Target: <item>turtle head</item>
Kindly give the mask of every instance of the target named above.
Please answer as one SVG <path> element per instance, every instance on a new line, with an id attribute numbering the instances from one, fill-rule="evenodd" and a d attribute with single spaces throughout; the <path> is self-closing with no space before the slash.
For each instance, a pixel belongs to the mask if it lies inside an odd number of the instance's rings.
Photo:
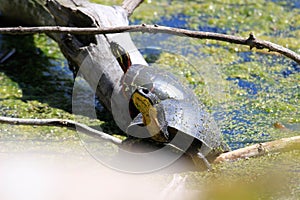
<path id="1" fill-rule="evenodd" d="M 148 89 L 144 87 L 138 87 L 134 93 L 133 93 L 131 98 L 133 102 L 134 105 L 137 109 L 143 116 L 147 122 L 145 125 L 147 125 L 150 120 L 149 118 L 150 110 L 154 109 L 153 105 L 157 104 L 159 101 L 158 97 Z"/>
<path id="2" fill-rule="evenodd" d="M 134 124 L 137 125 L 139 124 L 147 127 L 148 132 L 154 140 L 165 142 L 167 139 L 168 135 L 166 122 L 164 116 L 164 112 L 162 112 L 154 105 L 157 105 L 160 101 L 156 94 L 153 93 L 148 89 L 144 87 L 138 87 L 133 94 L 132 93 L 131 99 L 135 108 L 137 109 L 140 114 L 137 115 L 134 120 Z M 142 115 L 142 118 L 139 116 Z M 138 119 L 142 119 L 143 120 L 138 120 Z M 128 126 L 130 127 L 132 124 Z"/>
<path id="3" fill-rule="evenodd" d="M 110 44 L 111 51 L 114 57 L 116 58 L 124 73 L 126 73 L 128 69 L 129 69 L 132 64 L 130 56 L 128 52 L 119 44 L 115 42 L 112 41 L 108 44 Z"/>

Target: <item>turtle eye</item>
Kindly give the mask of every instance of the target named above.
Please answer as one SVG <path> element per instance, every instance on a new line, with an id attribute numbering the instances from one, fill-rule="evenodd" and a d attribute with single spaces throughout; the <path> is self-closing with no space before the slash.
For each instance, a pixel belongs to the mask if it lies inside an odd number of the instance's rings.
<path id="1" fill-rule="evenodd" d="M 149 92 L 150 91 L 146 88 L 142 88 L 142 92 L 145 94 L 148 94 Z"/>
<path id="2" fill-rule="evenodd" d="M 150 102 L 149 103 L 153 104 L 152 105 L 157 103 L 158 101 L 158 96 L 157 98 L 156 94 L 152 93 L 151 90 L 150 90 L 147 88 L 143 87 L 139 87 L 137 91 L 144 99 L 144 100 L 148 99 L 146 100 Z"/>
<path id="3" fill-rule="evenodd" d="M 150 90 L 144 87 L 139 87 L 138 90 L 139 93 L 146 97 L 147 96 L 149 95 L 150 91 Z"/>

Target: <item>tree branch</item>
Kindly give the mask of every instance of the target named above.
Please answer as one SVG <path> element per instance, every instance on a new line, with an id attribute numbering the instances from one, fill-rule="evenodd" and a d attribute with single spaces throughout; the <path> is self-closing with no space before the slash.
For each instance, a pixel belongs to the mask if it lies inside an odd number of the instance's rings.
<path id="1" fill-rule="evenodd" d="M 68 33 L 84 35 L 89 34 L 107 34 L 111 33 L 134 32 L 163 33 L 180 36 L 202 39 L 207 39 L 227 42 L 236 44 L 245 45 L 250 47 L 250 49 L 254 48 L 261 49 L 267 49 L 271 51 L 279 53 L 295 61 L 300 65 L 300 55 L 293 51 L 277 44 L 267 41 L 257 39 L 251 32 L 248 38 L 211 32 L 195 31 L 170 27 L 154 25 L 149 25 L 141 24 L 143 25 L 120 26 L 116 27 L 98 28 L 84 28 L 64 27 L 54 26 L 32 27 L 20 27 L 0 28 L 0 34 L 22 34 L 45 33 Z"/>
<path id="2" fill-rule="evenodd" d="M 25 125 L 46 126 L 54 126 L 65 127 L 70 129 L 79 131 L 87 134 L 91 136 L 100 138 L 114 143 L 115 144 L 120 145 L 123 141 L 119 139 L 103 132 L 95 129 L 93 129 L 88 126 L 71 120 L 53 119 L 28 119 L 16 118 L 6 117 L 0 116 L 0 123 L 3 123 L 17 125 Z"/>
<path id="3" fill-rule="evenodd" d="M 246 159 L 251 157 L 255 157 L 265 155 L 269 153 L 272 153 L 280 151 L 292 146 L 293 145 L 300 145 L 300 136 L 295 136 L 293 137 L 287 138 L 283 138 L 278 140 L 272 141 L 271 142 L 261 143 L 253 145 L 239 149 L 225 153 L 222 154 L 216 158 L 213 162 L 214 163 L 219 163 L 241 159 Z"/>
<path id="4" fill-rule="evenodd" d="M 124 0 L 122 4 L 122 7 L 127 11 L 128 15 L 128 17 L 131 16 L 135 9 L 142 3 L 143 3 L 144 0 Z"/>

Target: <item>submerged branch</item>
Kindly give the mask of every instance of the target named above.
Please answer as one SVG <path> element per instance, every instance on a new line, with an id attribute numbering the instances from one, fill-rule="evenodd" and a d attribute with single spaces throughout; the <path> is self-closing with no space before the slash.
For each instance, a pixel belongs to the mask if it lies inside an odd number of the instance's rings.
<path id="1" fill-rule="evenodd" d="M 164 26 L 152 25 L 147 25 L 143 24 L 141 25 L 121 26 L 115 27 L 97 28 L 85 27 L 87 28 L 64 27 L 54 26 L 32 27 L 18 27 L 0 28 L 0 34 L 22 34 L 45 33 L 68 33 L 84 35 L 87 34 L 107 34 L 112 33 L 133 32 L 137 32 L 160 33 L 164 33 L 179 36 L 195 38 L 200 39 L 207 39 L 227 42 L 235 44 L 245 45 L 250 47 L 250 49 L 254 48 L 261 49 L 267 49 L 271 51 L 279 53 L 295 61 L 300 65 L 300 55 L 293 51 L 277 44 L 267 41 L 257 39 L 251 32 L 248 38 L 211 32 L 195 31 L 177 28 L 168 27 Z"/>
<path id="2" fill-rule="evenodd" d="M 3 123 L 17 125 L 25 125 L 46 126 L 54 126 L 65 127 L 70 129 L 79 131 L 94 137 L 97 137 L 114 143 L 115 144 L 120 145 L 123 141 L 119 139 L 101 131 L 91 128 L 88 126 L 84 124 L 79 123 L 72 120 L 52 119 L 28 119 L 16 118 L 6 117 L 0 116 L 0 123 Z"/>
<path id="3" fill-rule="evenodd" d="M 241 159 L 246 159 L 251 157 L 255 157 L 265 155 L 269 153 L 272 153 L 284 150 L 289 148 L 294 146 L 292 145 L 296 145 L 300 146 L 300 136 L 295 136 L 293 137 L 287 138 L 283 138 L 281 139 L 263 143 L 261 143 L 253 145 L 239 149 L 225 153 L 222 154 L 215 159 L 213 163 L 219 163 L 238 160 Z"/>

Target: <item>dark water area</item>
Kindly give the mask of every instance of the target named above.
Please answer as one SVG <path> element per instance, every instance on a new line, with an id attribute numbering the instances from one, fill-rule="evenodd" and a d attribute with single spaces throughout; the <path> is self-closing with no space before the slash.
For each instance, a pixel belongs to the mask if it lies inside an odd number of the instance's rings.
<path id="1" fill-rule="evenodd" d="M 272 2 L 277 3 L 284 3 L 285 6 L 290 8 L 291 9 L 300 9 L 300 1 L 298 0 L 289 0 L 285 1 L 279 0 L 271 0 Z"/>
<path id="2" fill-rule="evenodd" d="M 170 17 L 162 16 L 158 22 L 159 25 L 169 26 L 171 27 L 184 28 L 188 28 L 188 20 L 190 17 L 182 13 L 180 13 L 175 15 L 174 15 Z"/>
<path id="3" fill-rule="evenodd" d="M 249 96 L 250 95 L 255 95 L 257 94 L 259 90 L 261 90 L 260 86 L 256 84 L 249 81 L 243 79 L 237 78 L 228 77 L 226 80 L 230 81 L 234 81 L 239 87 L 246 90 Z"/>
<path id="4" fill-rule="evenodd" d="M 0 52 L 9 52 L 12 48 L 16 51 L 6 60 L 0 64 L 0 72 L 6 75 L 4 79 L 9 78 L 7 84 L 12 84 L 11 81 L 16 83 L 22 92 L 19 99 L 25 102 L 32 101 L 36 101 L 50 105 L 52 107 L 66 110 L 66 111 L 71 112 L 71 107 L 70 100 L 72 96 L 73 77 L 72 73 L 69 69 L 67 61 L 63 58 L 52 57 L 43 53 L 41 49 L 35 46 L 34 37 L 30 35 L 31 36 L 2 36 L 0 43 Z M 13 95 L 13 87 L 7 87 L 7 95 L 9 96 Z"/>

